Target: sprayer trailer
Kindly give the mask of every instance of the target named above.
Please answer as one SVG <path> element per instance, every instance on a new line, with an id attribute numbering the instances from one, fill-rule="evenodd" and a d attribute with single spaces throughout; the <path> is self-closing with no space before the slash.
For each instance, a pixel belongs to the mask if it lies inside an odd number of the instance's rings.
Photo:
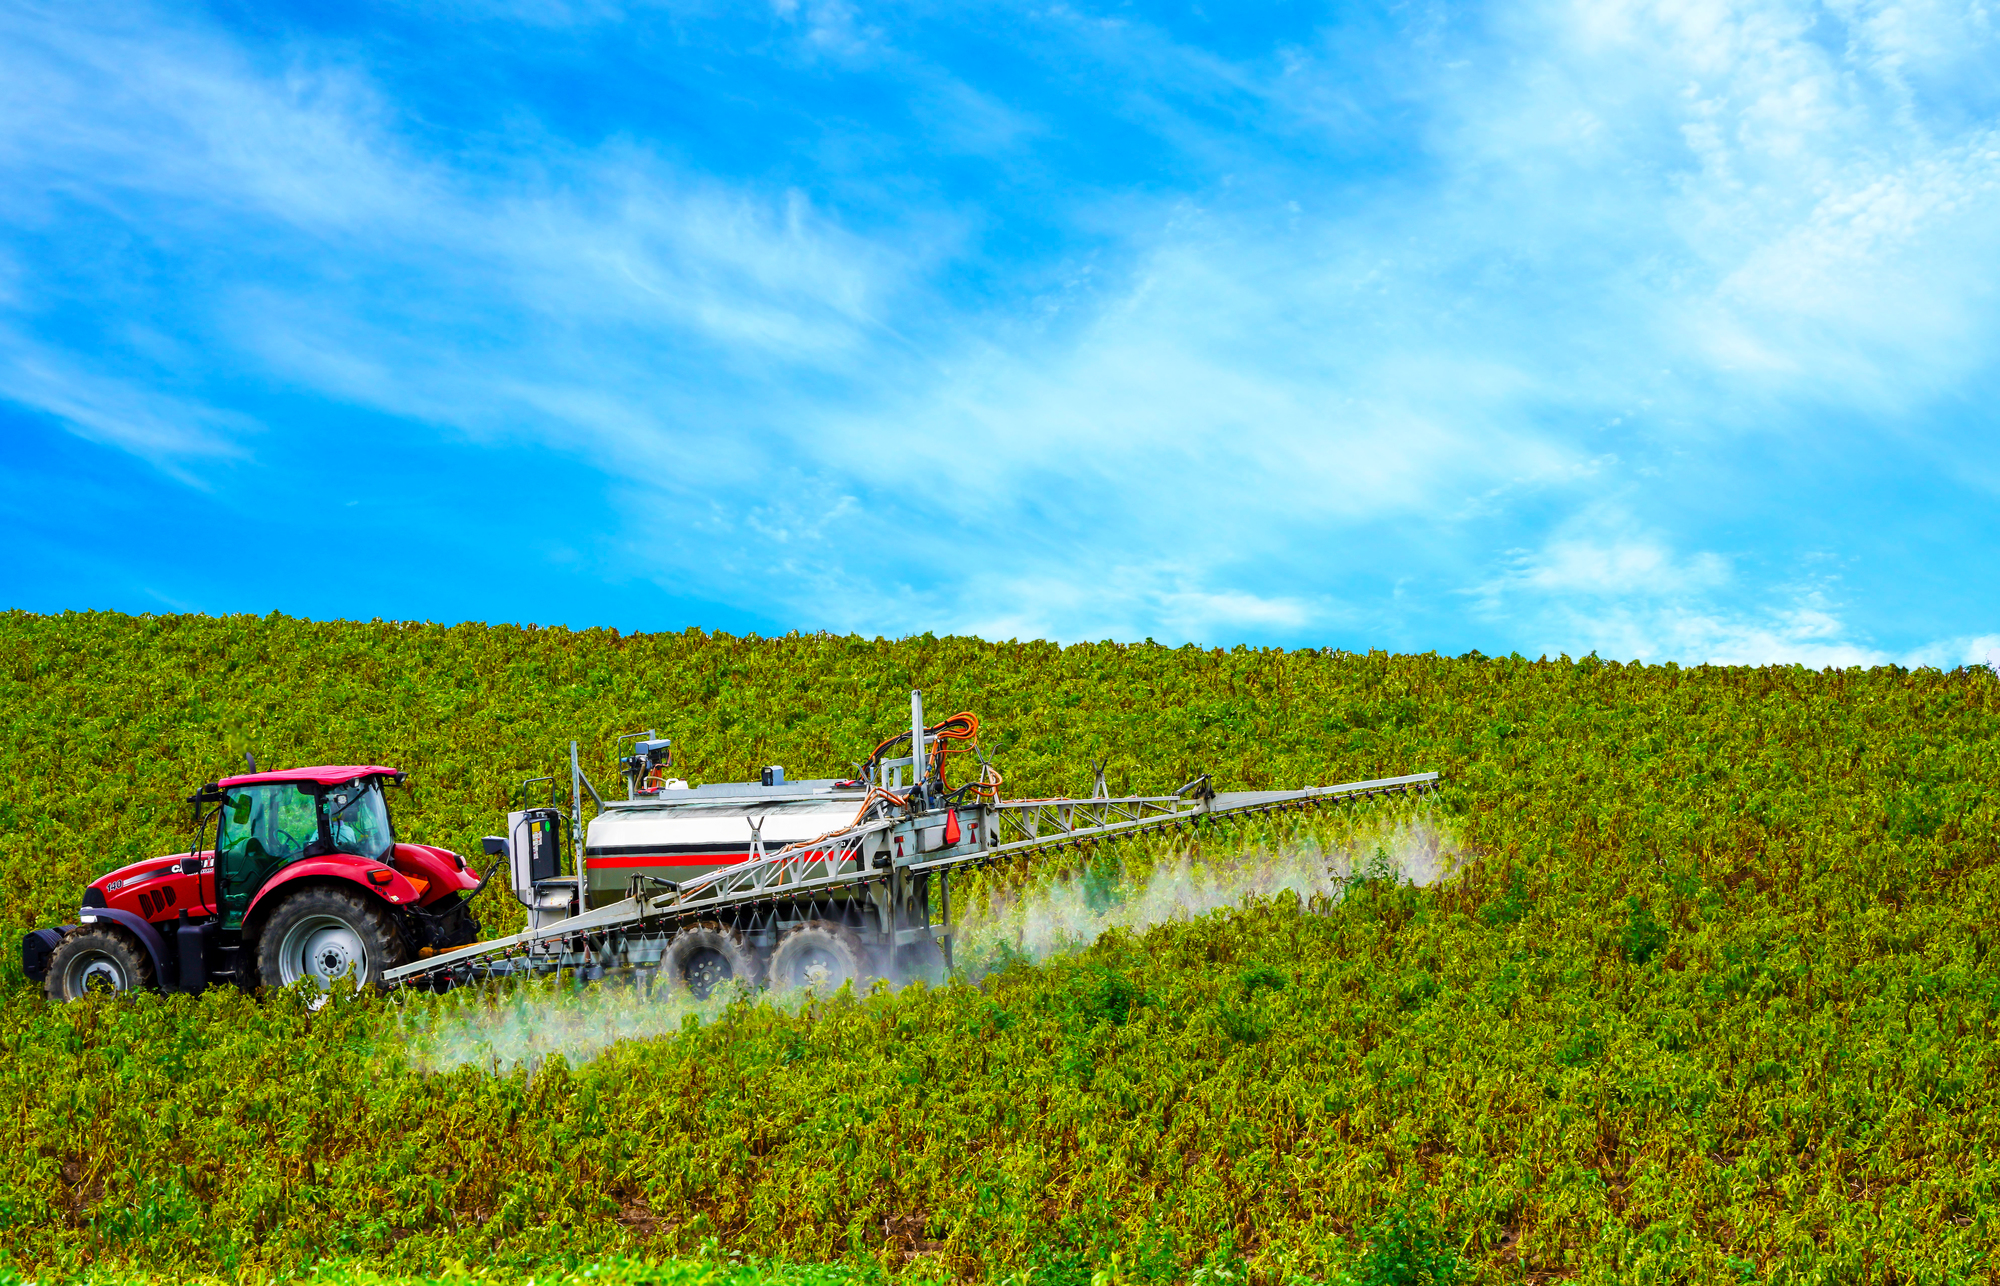
<path id="1" fill-rule="evenodd" d="M 487 855 L 508 861 L 515 895 L 528 910 L 528 927 L 522 933 L 453 950 L 431 951 L 383 972 L 384 984 L 440 989 L 472 982 L 566 972 L 583 981 L 616 972 L 704 997 L 721 981 L 830 991 L 851 980 L 931 974 L 952 960 L 951 876 L 1038 852 L 1191 824 L 1209 818 L 1289 810 L 1435 788 L 1436 772 L 1285 791 L 1215 792 L 1204 774 L 1166 795 L 1111 797 L 1100 767 L 1091 798 L 1002 799 L 1002 777 L 976 746 L 977 718 L 963 713 L 926 726 L 920 693 L 912 692 L 910 729 L 882 742 L 852 778 L 788 782 L 782 767 L 765 768 L 759 782 L 691 786 L 671 776 L 672 743 L 650 732 L 620 738 L 618 759 L 626 798 L 606 800 L 583 772 L 572 741 L 568 809 L 551 804 L 509 813 L 507 833 L 484 840 Z M 955 787 L 947 781 L 949 761 L 961 756 L 977 764 L 976 776 Z M 906 742 L 909 755 L 885 757 Z"/>

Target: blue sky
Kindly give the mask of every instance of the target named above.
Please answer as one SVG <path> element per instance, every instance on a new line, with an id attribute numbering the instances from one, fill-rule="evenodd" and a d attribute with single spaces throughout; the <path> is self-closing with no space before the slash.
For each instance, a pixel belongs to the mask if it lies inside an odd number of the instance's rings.
<path id="1" fill-rule="evenodd" d="M 1753 662 L 1959 664 L 1999 648 L 2000 32 L 1982 7 L 1878 4 L 1059 5 L 386 1 L 378 4 L 0 5 L 0 517 L 14 549 L 0 576 L 6 605 L 612 625 L 1274 644 Z"/>

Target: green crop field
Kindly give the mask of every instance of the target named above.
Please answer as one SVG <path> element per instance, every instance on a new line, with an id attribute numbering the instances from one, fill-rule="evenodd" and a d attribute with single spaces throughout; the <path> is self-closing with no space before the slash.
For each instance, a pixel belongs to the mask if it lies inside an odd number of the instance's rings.
<path id="1" fill-rule="evenodd" d="M 477 854 L 519 779 L 553 770 L 574 735 L 600 778 L 612 735 L 656 725 L 696 780 L 841 772 L 905 719 L 913 685 L 933 712 L 976 710 L 1014 796 L 1087 791 L 1091 758 L 1108 759 L 1113 787 L 1166 788 L 1208 770 L 1221 788 L 1310 784 L 1436 768 L 1448 783 L 1434 802 L 1201 834 L 1192 854 L 1156 843 L 1071 856 L 1102 901 L 1164 863 L 1353 853 L 1330 896 L 1260 898 L 1239 910 L 1115 929 L 1080 950 L 1020 958 L 996 943 L 946 984 L 781 1006 L 750 996 L 648 1022 L 630 993 L 358 999 L 309 1014 L 298 997 L 230 991 L 48 1007 L 11 955 L 0 978 L 0 1277 L 167 1281 L 320 1275 L 330 1283 L 438 1279 L 722 1283 L 920 1279 L 1049 1283 L 1346 1281 L 1988 1282 L 2000 1233 L 2000 978 L 1988 954 L 2000 933 L 2000 683 L 1987 669 L 1828 671 L 1125 646 L 677 634 L 16 612 L 0 618 L 0 910 L 10 932 L 72 916 L 82 885 L 111 866 L 187 845 L 189 790 L 240 763 L 386 762 L 414 773 L 398 822 L 407 835 Z M 439 1056 L 439 1033 L 497 1031 L 522 1021 L 598 1023 L 638 1037 L 536 1062 Z M 1395 836 L 1440 835 L 1458 870 L 1426 888 L 1399 879 Z M 520 922 L 498 879 L 478 907 L 490 933 Z M 985 891 L 1022 895 L 1047 869 Z"/>

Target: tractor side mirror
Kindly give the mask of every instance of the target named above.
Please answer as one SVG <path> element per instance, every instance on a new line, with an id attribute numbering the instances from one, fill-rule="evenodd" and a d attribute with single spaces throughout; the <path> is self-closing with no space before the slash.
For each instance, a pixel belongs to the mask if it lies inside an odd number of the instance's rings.
<path id="1" fill-rule="evenodd" d="M 487 857 L 505 857 L 508 853 L 508 842 L 505 837 L 497 836 L 485 836 L 481 841 L 483 851 Z"/>

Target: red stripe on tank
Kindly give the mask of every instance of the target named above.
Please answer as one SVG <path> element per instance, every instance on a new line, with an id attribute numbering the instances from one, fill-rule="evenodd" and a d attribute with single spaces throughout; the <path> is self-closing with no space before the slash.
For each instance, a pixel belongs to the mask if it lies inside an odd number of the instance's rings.
<path id="1" fill-rule="evenodd" d="M 588 869 L 658 868 L 682 870 L 704 870 L 712 867 L 731 865 L 749 859 L 750 852 L 720 853 L 696 855 L 696 860 L 688 861 L 688 855 L 673 855 L 669 854 L 586 858 Z"/>
<path id="2" fill-rule="evenodd" d="M 753 855 L 749 850 L 735 853 L 724 852 L 693 855 L 683 854 L 671 854 L 601 857 L 586 858 L 587 869 L 598 870 L 641 868 L 658 868 L 684 870 L 702 870 L 731 865 L 749 860 Z M 814 858 L 829 856 L 829 850 L 820 850 L 809 854 Z M 767 854 L 776 852 L 783 845 L 774 845 L 767 849 Z M 809 856 L 802 853 L 790 855 L 797 858 Z"/>

